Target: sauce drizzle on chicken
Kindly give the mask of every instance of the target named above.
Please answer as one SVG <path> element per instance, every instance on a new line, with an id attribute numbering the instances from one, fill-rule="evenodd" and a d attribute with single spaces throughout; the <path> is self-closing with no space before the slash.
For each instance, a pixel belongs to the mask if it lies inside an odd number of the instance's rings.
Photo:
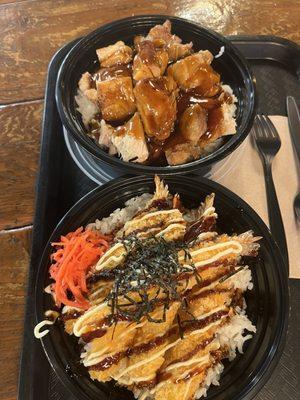
<path id="1" fill-rule="evenodd" d="M 170 20 L 163 24 L 153 27 L 146 36 L 135 36 L 133 48 L 120 41 L 114 44 L 97 50 L 100 68 L 91 73 L 87 72 L 83 74 L 79 82 L 79 91 L 76 99 L 89 135 L 95 139 L 99 145 L 111 155 L 119 156 L 125 161 L 159 166 L 184 164 L 201 158 L 222 144 L 218 138 L 236 133 L 236 127 L 234 115 L 236 99 L 230 87 L 222 84 L 221 78 L 212 65 L 214 57 L 207 49 L 194 52 L 192 43 L 183 44 L 180 38 L 172 34 Z M 139 135 L 133 136 L 126 126 L 134 115 L 141 120 Z M 115 136 L 120 136 L 121 131 L 125 140 L 115 140 Z M 84 103 L 89 111 L 85 111 Z"/>

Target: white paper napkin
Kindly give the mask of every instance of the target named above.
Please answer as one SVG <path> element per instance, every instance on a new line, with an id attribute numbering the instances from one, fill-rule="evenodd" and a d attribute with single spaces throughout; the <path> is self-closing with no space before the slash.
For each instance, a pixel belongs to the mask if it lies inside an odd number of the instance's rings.
<path id="1" fill-rule="evenodd" d="M 289 263 L 290 277 L 300 279 L 300 224 L 298 224 L 294 216 L 293 203 L 294 198 L 299 189 L 300 179 L 300 166 L 293 149 L 291 138 L 289 131 L 287 117 L 279 116 L 270 116 L 281 138 L 281 147 L 273 161 L 273 177 L 280 206 L 286 234 L 289 254 Z M 226 175 L 216 179 L 220 183 L 228 188 L 237 194 L 247 202 L 261 217 L 268 226 L 267 202 L 266 198 L 263 169 L 261 161 L 256 149 L 254 149 L 249 135 L 243 148 L 238 155 L 239 161 L 235 167 Z"/>

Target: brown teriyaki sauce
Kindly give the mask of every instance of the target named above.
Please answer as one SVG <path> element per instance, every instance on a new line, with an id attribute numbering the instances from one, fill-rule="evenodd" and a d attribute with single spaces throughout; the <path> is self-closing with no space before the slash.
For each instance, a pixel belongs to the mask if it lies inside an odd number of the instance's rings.
<path id="1" fill-rule="evenodd" d="M 177 117 L 173 131 L 167 140 L 160 141 L 155 139 L 155 137 L 146 137 L 149 154 L 149 158 L 142 164 L 157 166 L 164 166 L 168 165 L 165 155 L 165 150 L 179 144 L 186 142 L 186 139 L 181 135 L 179 127 L 179 121 L 180 117 L 188 107 L 198 104 L 207 111 L 207 132 L 201 138 L 201 145 L 205 146 L 213 137 L 218 138 L 218 133 L 220 125 L 223 119 L 223 115 L 221 107 L 222 103 L 232 103 L 232 96 L 225 92 L 222 93 L 221 85 L 217 84 L 210 86 L 204 84 L 195 88 L 187 90 L 180 89 L 177 98 Z M 101 68 L 97 70 L 92 76 L 92 87 L 96 89 L 96 80 L 103 81 L 114 78 L 132 76 L 132 63 L 124 65 L 116 65 L 111 67 Z M 94 122 L 90 122 L 90 135 L 98 142 L 99 136 L 99 124 L 102 118 L 101 112 L 94 117 Z M 109 124 L 115 128 L 120 127 L 130 120 L 132 115 L 124 119 L 109 122 Z M 217 72 L 208 70 L 204 72 L 208 75 L 206 81 L 211 83 L 210 74 L 215 74 Z"/>

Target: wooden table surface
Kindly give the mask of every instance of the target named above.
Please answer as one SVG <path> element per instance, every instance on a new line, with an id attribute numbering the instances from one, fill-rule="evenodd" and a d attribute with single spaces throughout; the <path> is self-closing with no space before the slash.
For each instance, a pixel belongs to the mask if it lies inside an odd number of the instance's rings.
<path id="1" fill-rule="evenodd" d="M 16 399 L 19 356 L 23 330 L 23 319 L 33 216 L 34 211 L 35 183 L 38 161 L 45 80 L 49 61 L 55 52 L 61 45 L 94 29 L 104 23 L 127 16 L 150 13 L 169 14 L 193 20 L 223 34 L 270 34 L 284 37 L 300 43 L 300 0 L 280 0 L 276 1 L 256 0 L 250 1 L 228 0 L 158 0 L 154 1 L 134 0 L 113 0 L 107 1 L 85 0 L 0 0 L 0 133 L 0 258 L 1 262 L 0 289 L 0 400 Z"/>

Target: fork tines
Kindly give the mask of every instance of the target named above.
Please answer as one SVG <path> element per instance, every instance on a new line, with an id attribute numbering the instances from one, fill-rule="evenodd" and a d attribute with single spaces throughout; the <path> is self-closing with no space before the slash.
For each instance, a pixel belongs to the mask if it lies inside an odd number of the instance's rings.
<path id="1" fill-rule="evenodd" d="M 268 157 L 273 156 L 277 153 L 281 146 L 281 141 L 278 133 L 275 127 L 269 117 L 264 115 L 257 115 L 254 122 L 253 127 L 253 132 L 257 148 L 262 155 Z"/>
<path id="2" fill-rule="evenodd" d="M 268 116 L 262 115 L 256 115 L 253 127 L 254 129 L 254 134 L 256 138 L 260 138 L 267 137 L 265 138 L 271 137 L 269 138 L 279 139 L 279 136 L 277 131 L 274 125 Z"/>

